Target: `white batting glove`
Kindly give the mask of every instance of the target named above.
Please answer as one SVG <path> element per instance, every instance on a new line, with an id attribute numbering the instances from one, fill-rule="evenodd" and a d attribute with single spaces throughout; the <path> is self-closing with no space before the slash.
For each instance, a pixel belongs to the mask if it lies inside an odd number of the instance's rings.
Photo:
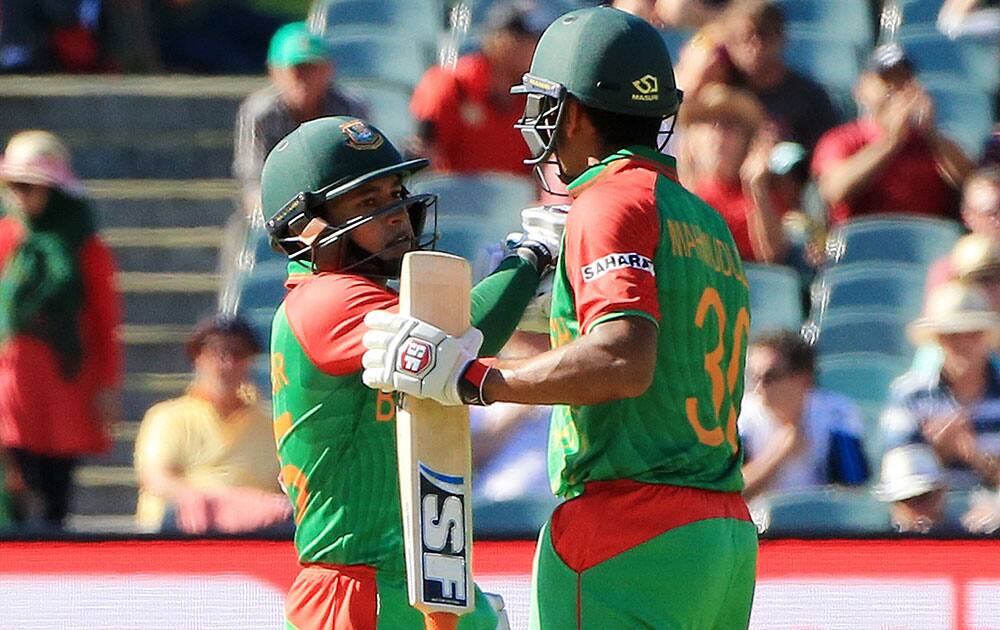
<path id="1" fill-rule="evenodd" d="M 448 335 L 438 328 L 415 318 L 385 311 L 372 311 L 365 316 L 364 323 L 370 330 L 363 335 L 362 343 L 367 349 L 362 358 L 363 371 L 362 380 L 369 387 L 386 391 L 397 391 L 420 398 L 430 398 L 444 405 L 465 405 L 459 393 L 458 382 L 469 363 L 474 360 L 483 341 L 483 334 L 472 326 L 459 338 Z"/>
<path id="2" fill-rule="evenodd" d="M 553 266 L 559 255 L 569 206 L 565 205 L 544 205 L 526 208 L 522 212 L 522 232 L 516 232 L 508 235 L 507 239 L 515 251 L 521 248 L 527 248 L 533 252 L 537 261 L 536 267 L 541 271 Z M 538 246 L 542 246 L 547 254 L 539 256 L 537 250 Z"/>
<path id="3" fill-rule="evenodd" d="M 528 303 L 516 328 L 521 331 L 548 334 L 550 330 L 550 320 L 553 278 L 552 274 L 548 274 L 540 282 L 535 295 Z"/>

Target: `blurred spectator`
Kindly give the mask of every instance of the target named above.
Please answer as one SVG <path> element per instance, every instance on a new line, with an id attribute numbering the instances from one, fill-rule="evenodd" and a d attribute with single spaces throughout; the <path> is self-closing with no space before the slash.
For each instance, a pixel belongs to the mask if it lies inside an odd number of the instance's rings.
<path id="1" fill-rule="evenodd" d="M 965 276 L 977 274 L 983 271 L 989 271 L 991 254 L 995 249 L 990 243 L 1000 246 L 1000 166 L 979 168 L 968 176 L 964 184 L 961 205 L 961 218 L 973 235 L 978 235 L 983 238 L 963 237 L 964 245 L 957 244 L 952 254 L 934 262 L 928 272 L 925 291 L 929 295 L 933 289 L 961 275 Z M 956 263 L 962 266 L 961 274 L 956 267 Z"/>
<path id="2" fill-rule="evenodd" d="M 275 33 L 268 50 L 267 61 L 270 85 L 249 95 L 240 106 L 236 122 L 233 173 L 240 182 L 244 201 L 244 209 L 249 213 L 259 202 L 259 180 L 265 157 L 280 140 L 302 123 L 322 116 L 343 115 L 367 118 L 367 106 L 338 88 L 334 82 L 335 72 L 328 44 L 322 36 L 310 33 L 305 22 L 295 22 L 284 26 Z"/>
<path id="3" fill-rule="evenodd" d="M 925 315 L 910 324 L 908 333 L 914 345 L 938 344 L 943 352 L 943 362 L 938 370 L 912 369 L 898 379 L 891 388 L 890 401 L 880 420 L 884 445 L 888 448 L 915 443 L 929 443 L 944 464 L 948 486 L 958 490 L 967 490 L 981 484 L 995 488 L 1000 477 L 1000 371 L 993 355 L 1000 333 L 1000 316 L 991 308 L 987 297 L 978 287 L 952 282 L 936 288 L 928 300 Z"/>
<path id="4" fill-rule="evenodd" d="M 185 533 L 200 534 L 212 531 L 234 533 L 254 530 L 287 520 L 291 513 L 289 501 L 280 491 L 277 479 L 279 474 L 269 411 L 256 400 L 256 392 L 247 382 L 254 357 L 262 351 L 251 328 L 242 320 L 220 316 L 200 322 L 187 344 L 187 353 L 194 366 L 194 377 L 186 395 L 154 405 L 145 415 L 135 444 L 135 466 L 141 483 L 136 517 L 140 527 L 149 530 L 170 529 L 175 526 Z M 177 523 L 164 522 L 168 511 Z"/>
<path id="5" fill-rule="evenodd" d="M 126 73 L 154 73 L 162 70 L 158 44 L 156 38 L 151 9 L 151 0 L 107 0 L 104 4 L 102 36 L 106 50 L 107 61 L 106 65 L 111 69 Z"/>
<path id="6" fill-rule="evenodd" d="M 109 249 L 99 238 L 91 208 L 71 168 L 68 150 L 54 135 L 41 131 L 24 131 L 13 136 L 0 163 L 0 180 L 4 185 L 4 218 L 0 220 L 0 444 L 9 450 L 34 504 L 40 505 L 45 526 L 61 528 L 67 513 L 71 494 L 73 470 L 80 456 L 108 452 L 111 426 L 119 417 L 120 357 L 117 337 L 121 309 L 114 283 L 115 266 Z M 33 522 L 36 514 L 26 515 Z"/>
<path id="7" fill-rule="evenodd" d="M 981 0 L 945 0 L 938 15 L 937 24 L 939 30 L 950 38 L 954 39 L 960 37 L 996 37 L 1000 32 L 1000 9 L 995 2 L 985 2 Z M 981 6 L 985 4 L 993 4 L 993 6 Z"/>
<path id="8" fill-rule="evenodd" d="M 1000 529 L 1000 497 L 996 492 L 980 490 L 969 493 L 949 493 L 942 468 L 933 449 L 925 444 L 912 444 L 894 448 L 886 452 L 882 460 L 880 482 L 872 491 L 879 500 L 889 503 L 893 528 L 900 533 L 939 534 L 991 534 Z"/>
<path id="9" fill-rule="evenodd" d="M 725 16 L 725 45 L 733 70 L 732 83 L 750 90 L 760 100 L 769 116 L 778 126 L 778 139 L 793 141 L 812 151 L 820 137 L 839 122 L 836 113 L 826 92 L 819 84 L 787 67 L 784 62 L 785 26 L 783 13 L 779 6 L 763 0 L 750 0 L 735 3 Z"/>
<path id="10" fill-rule="evenodd" d="M 152 21 L 157 27 L 161 59 L 167 70 L 203 74 L 256 74 L 264 69 L 264 54 L 268 41 L 284 22 L 284 18 L 263 12 L 251 6 L 244 0 L 152 0 Z"/>
<path id="11" fill-rule="evenodd" d="M 730 0 L 655 0 L 655 11 L 661 28 L 688 29 L 699 28 L 718 18 L 724 9 L 731 4 Z"/>
<path id="12" fill-rule="evenodd" d="M 862 447 L 863 420 L 860 409 L 849 399 L 839 394 L 819 389 L 815 386 L 815 359 L 812 347 L 797 334 L 787 330 L 761 336 L 748 349 L 746 373 L 747 384 L 738 426 L 744 448 L 744 495 L 749 499 L 763 492 L 788 491 L 833 484 L 860 485 L 868 479 L 868 469 Z"/>
<path id="13" fill-rule="evenodd" d="M 547 501 L 552 498 L 548 477 L 546 448 L 551 406 L 497 403 L 486 407 L 470 408 L 473 446 L 474 488 L 477 497 L 497 501 L 505 501 L 527 498 Z M 517 332 L 501 351 L 504 358 L 523 358 L 542 353 L 550 347 L 548 334 Z"/>
<path id="14" fill-rule="evenodd" d="M 528 167 L 523 164 L 526 149 L 519 132 L 513 128 L 523 111 L 523 100 L 509 94 L 510 86 L 522 83 L 522 76 L 529 68 L 538 39 L 553 17 L 533 3 L 497 2 L 490 9 L 480 51 L 459 57 L 455 69 L 433 67 L 422 77 L 413 94 L 410 107 L 418 126 L 416 137 L 411 140 L 410 152 L 432 158 L 432 168 L 447 172 L 501 171 L 521 176 L 529 175 Z"/>
<path id="15" fill-rule="evenodd" d="M 957 218 L 959 188 L 973 164 L 956 144 L 942 135 L 936 126 L 932 99 L 919 81 L 910 62 L 899 45 L 894 43 L 881 46 L 874 51 L 867 69 L 858 80 L 855 95 L 863 112 L 859 119 L 831 130 L 820 141 L 814 154 L 812 168 L 817 179 L 820 193 L 830 207 L 829 218 L 831 223 L 838 224 L 859 216 L 889 212 Z"/>
<path id="16" fill-rule="evenodd" d="M 996 124 L 989 137 L 984 142 L 980 164 L 984 166 L 1000 166 L 1000 124 Z"/>
<path id="17" fill-rule="evenodd" d="M 101 10 L 101 0 L 3 0 L 0 5 L 0 72 L 35 73 L 51 71 L 63 71 L 76 72 L 97 70 L 99 66 L 97 32 Z"/>
<path id="18" fill-rule="evenodd" d="M 720 213 L 732 232 L 741 257 L 747 261 L 782 262 L 789 246 L 781 228 L 781 218 L 786 210 L 782 200 L 772 189 L 769 168 L 769 155 L 776 142 L 773 133 L 765 124 L 763 109 L 750 93 L 721 84 L 713 84 L 701 90 L 696 98 L 685 102 L 679 114 L 682 131 L 680 167 L 691 190 Z"/>
<path id="19" fill-rule="evenodd" d="M 944 521 L 947 488 L 941 468 L 934 450 L 924 444 L 913 444 L 894 448 L 886 452 L 882 458 L 880 482 L 872 491 L 878 499 L 890 504 L 890 515 L 894 529 L 901 533 L 915 533 L 926 534 L 941 527 Z"/>
<path id="20" fill-rule="evenodd" d="M 475 464 L 475 488 L 477 496 L 495 501 L 503 501 L 529 497 L 547 499 L 552 495 L 548 484 L 546 446 L 551 407 L 501 403 L 482 408 L 471 409 Z"/>

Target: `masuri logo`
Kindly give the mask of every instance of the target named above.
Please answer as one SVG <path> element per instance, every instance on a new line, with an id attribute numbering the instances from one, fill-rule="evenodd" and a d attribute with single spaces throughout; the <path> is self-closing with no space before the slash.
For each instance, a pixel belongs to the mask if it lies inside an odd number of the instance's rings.
<path id="1" fill-rule="evenodd" d="M 647 74 L 631 83 L 637 92 L 632 94 L 632 100 L 649 101 L 653 101 L 658 100 L 659 96 L 658 89 L 658 78 L 650 74 Z"/>

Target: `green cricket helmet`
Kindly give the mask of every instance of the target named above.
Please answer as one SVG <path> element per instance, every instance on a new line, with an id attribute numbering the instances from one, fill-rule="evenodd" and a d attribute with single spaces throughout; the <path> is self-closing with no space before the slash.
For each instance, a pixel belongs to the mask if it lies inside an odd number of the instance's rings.
<path id="1" fill-rule="evenodd" d="M 535 50 L 529 72 L 524 75 L 522 83 L 511 88 L 511 94 L 527 94 L 524 114 L 515 126 L 521 132 L 532 155 L 524 164 L 537 165 L 547 160 L 554 152 L 556 132 L 561 122 L 567 93 L 591 108 L 627 115 L 664 119 L 676 115 L 682 99 L 682 93 L 676 86 L 670 55 L 660 33 L 645 20 L 620 10 L 605 6 L 570 11 L 552 23 L 543 34 Z"/>
<path id="2" fill-rule="evenodd" d="M 411 195 L 404 187 L 401 200 L 336 225 L 331 225 L 322 211 L 326 203 L 369 182 L 390 175 L 407 176 L 427 166 L 427 159 L 404 160 L 398 151 L 378 129 L 358 118 L 339 116 L 321 118 L 302 124 L 279 142 L 266 158 L 261 177 L 262 206 L 272 247 L 292 260 L 306 262 L 315 271 L 349 271 L 362 275 L 384 278 L 399 277 L 398 262 L 387 262 L 379 256 L 384 251 L 370 252 L 355 244 L 349 236 L 352 231 L 380 216 L 406 210 L 417 242 L 410 247 L 423 248 L 433 245 L 436 237 L 436 194 Z M 434 223 L 429 236 L 421 238 L 429 209 L 434 211 Z"/>

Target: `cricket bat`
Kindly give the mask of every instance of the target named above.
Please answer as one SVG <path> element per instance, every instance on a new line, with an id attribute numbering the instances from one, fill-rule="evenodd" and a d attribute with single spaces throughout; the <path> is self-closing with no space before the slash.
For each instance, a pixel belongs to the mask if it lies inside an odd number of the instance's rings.
<path id="1" fill-rule="evenodd" d="M 468 407 L 462 406 L 442 406 L 433 401 L 406 396 L 397 412 L 397 445 L 405 556 L 409 604 L 424 613 L 426 628 L 437 630 L 455 629 L 460 616 L 474 609 L 474 584 L 472 579 L 471 444 Z M 426 321 L 455 336 L 463 334 L 470 325 L 471 269 L 466 259 L 445 253 L 420 251 L 408 253 L 403 258 L 400 282 L 400 313 Z M 430 354 L 412 346 L 404 360 L 420 361 L 429 360 Z"/>

